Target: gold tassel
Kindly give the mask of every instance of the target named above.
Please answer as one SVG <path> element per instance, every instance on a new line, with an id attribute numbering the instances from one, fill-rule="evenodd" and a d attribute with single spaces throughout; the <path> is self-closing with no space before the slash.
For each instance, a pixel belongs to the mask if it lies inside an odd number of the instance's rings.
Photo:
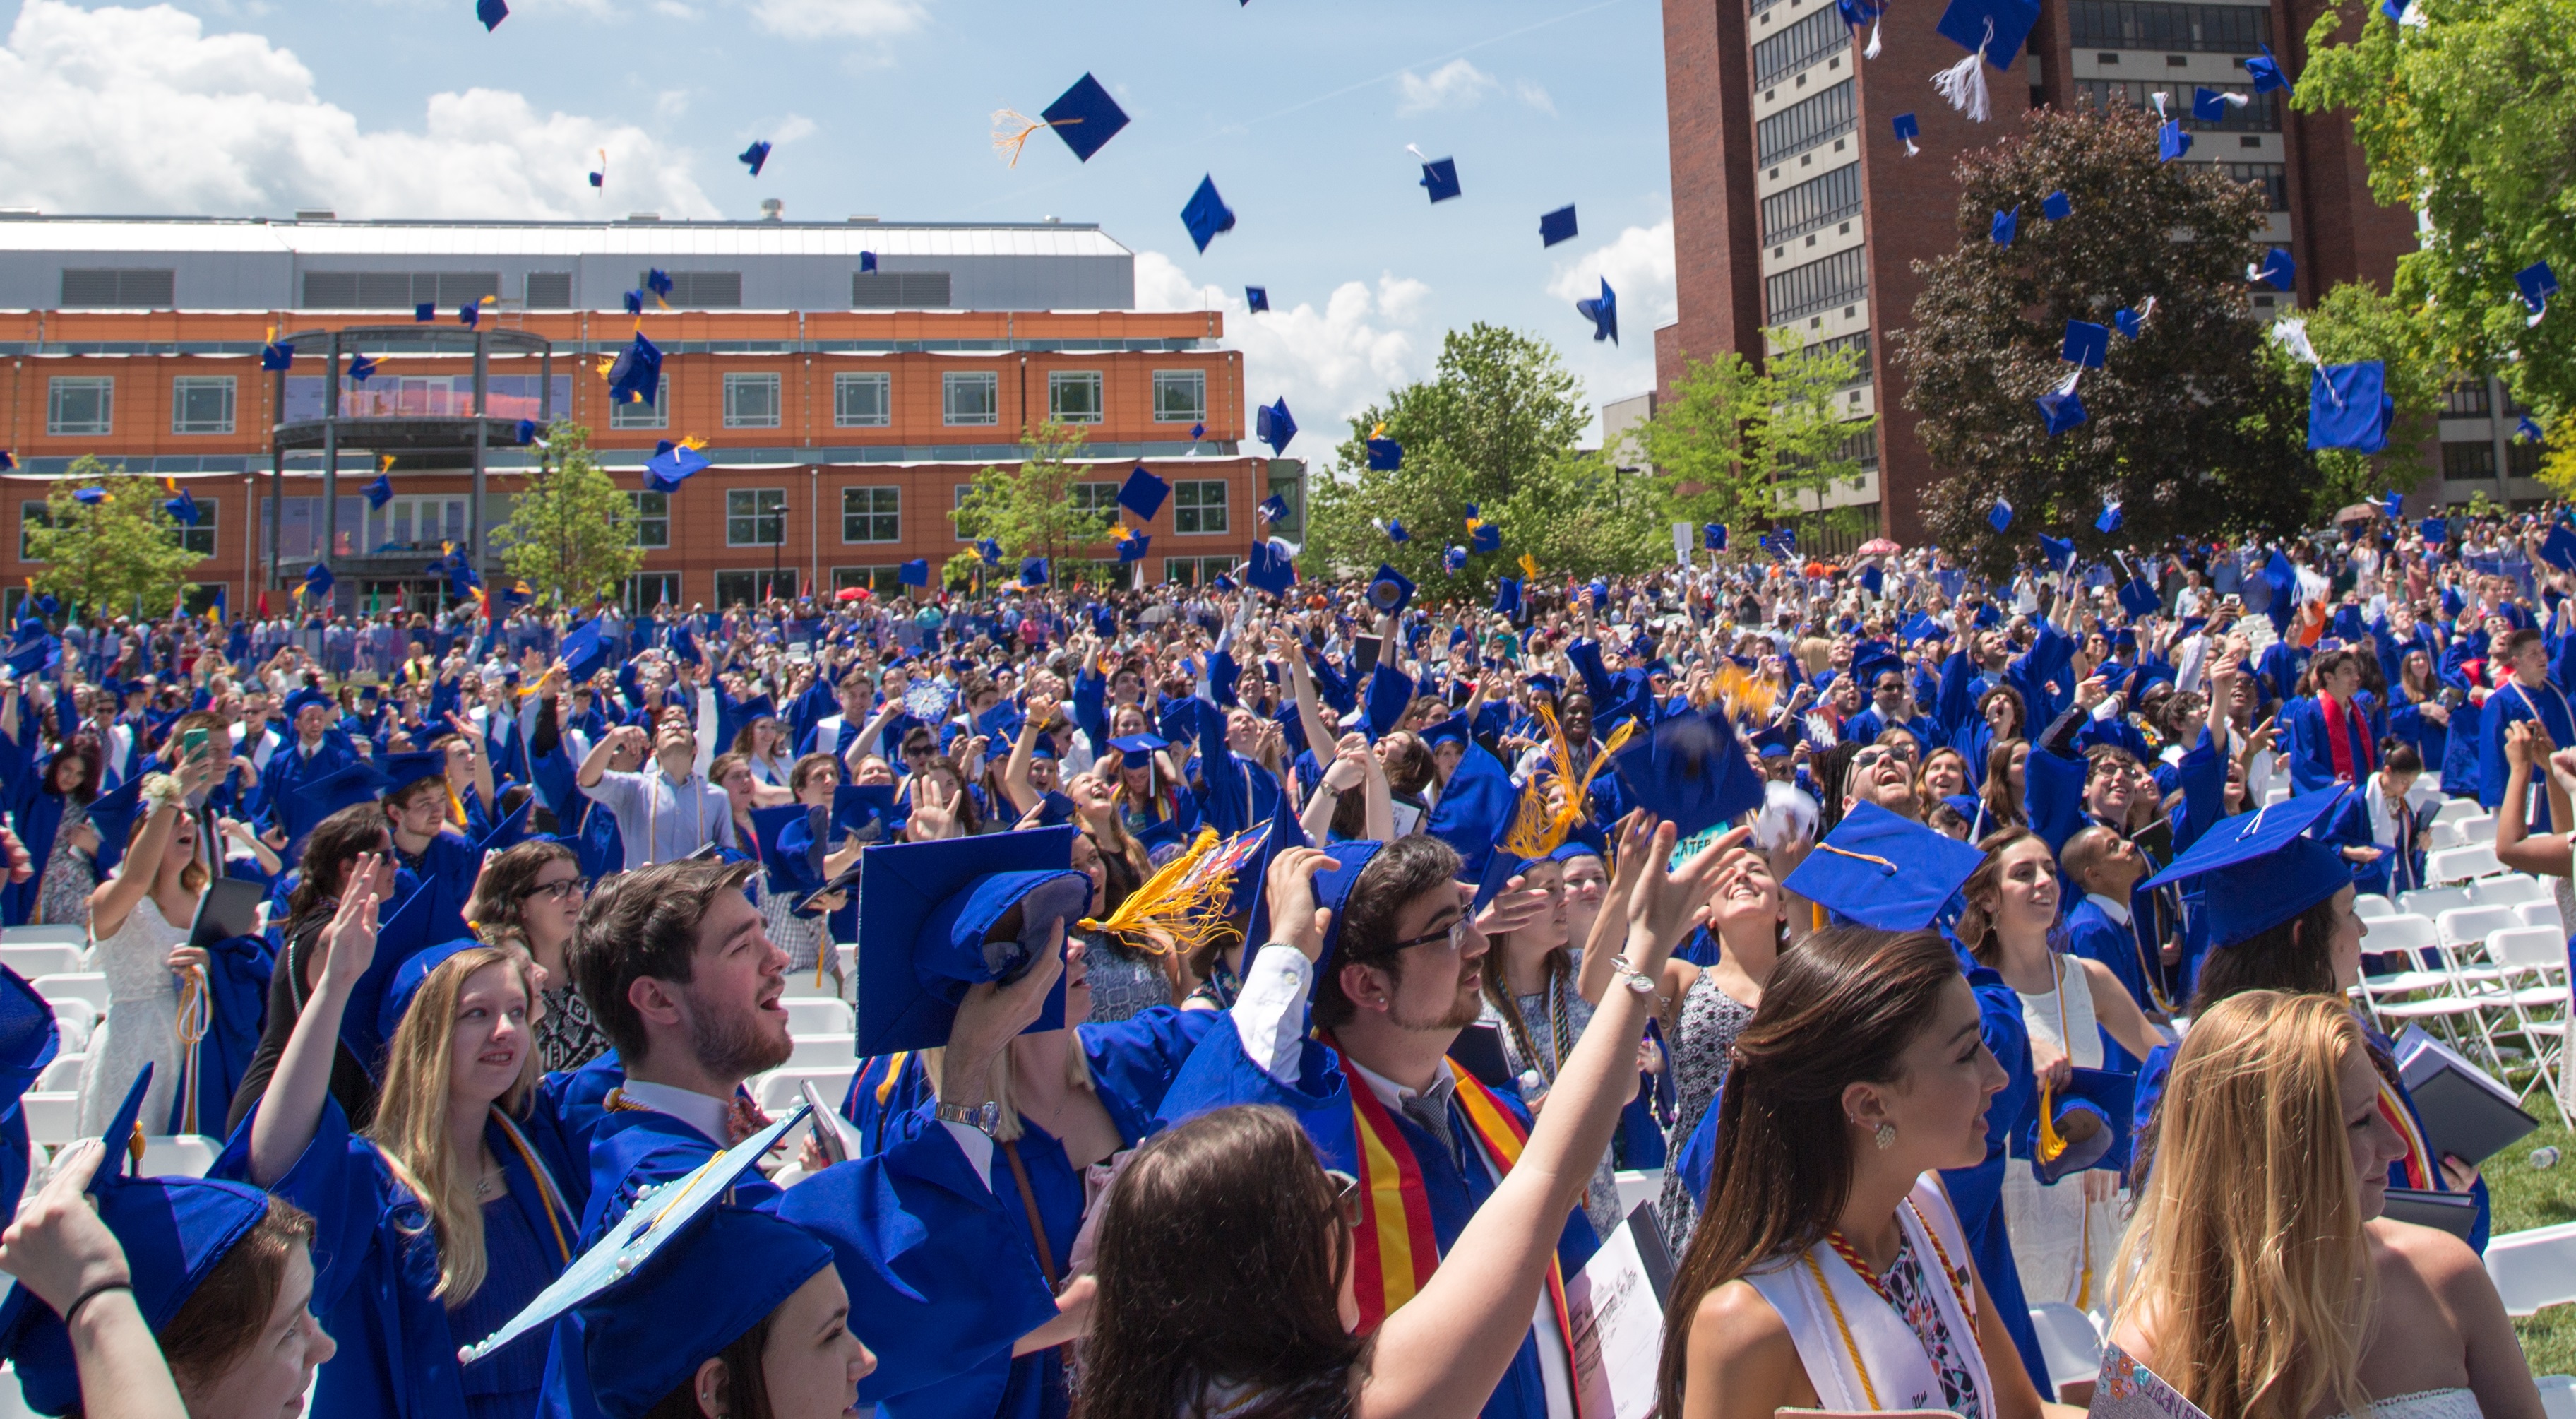
<path id="1" fill-rule="evenodd" d="M 2040 1163 L 2052 1163 L 2065 1153 L 2068 1145 L 2054 1127 L 2053 1090 L 2044 1080 L 2040 1085 L 2038 1134 L 2034 1148 L 2034 1155 Z"/>
<path id="2" fill-rule="evenodd" d="M 1202 829 L 1188 850 L 1156 872 L 1106 920 L 1084 918 L 1079 924 L 1083 929 L 1117 936 L 1152 954 L 1192 953 L 1227 929 L 1224 910 L 1231 893 L 1234 871 L 1263 845 L 1271 826 L 1266 824 L 1224 840 L 1213 829 Z"/>
<path id="3" fill-rule="evenodd" d="M 1060 126 L 1081 123 L 1080 117 L 1052 121 L 1041 118 L 1031 118 L 1014 110 L 1006 108 L 992 112 L 991 121 L 996 126 L 991 136 L 996 151 L 1007 156 L 1008 165 L 1015 168 L 1025 144 L 1037 131 L 1052 126 Z"/>

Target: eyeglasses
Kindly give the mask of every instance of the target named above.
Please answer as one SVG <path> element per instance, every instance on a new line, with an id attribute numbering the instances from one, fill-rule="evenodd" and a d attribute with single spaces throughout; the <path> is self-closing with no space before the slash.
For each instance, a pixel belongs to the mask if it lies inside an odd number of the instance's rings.
<path id="1" fill-rule="evenodd" d="M 1359 1180 L 1349 1173 L 1334 1169 L 1325 1169 L 1325 1175 L 1335 1189 L 1335 1206 L 1345 1225 L 1356 1230 L 1363 1221 L 1363 1211 Z"/>
<path id="2" fill-rule="evenodd" d="M 1469 919 L 1463 915 L 1448 926 L 1411 939 L 1394 943 L 1392 950 L 1399 951 L 1445 939 L 1453 950 L 1458 948 L 1469 925 Z"/>
<path id="3" fill-rule="evenodd" d="M 523 901 L 542 895 L 556 903 L 586 897 L 587 883 L 577 877 L 532 886 L 520 894 Z"/>

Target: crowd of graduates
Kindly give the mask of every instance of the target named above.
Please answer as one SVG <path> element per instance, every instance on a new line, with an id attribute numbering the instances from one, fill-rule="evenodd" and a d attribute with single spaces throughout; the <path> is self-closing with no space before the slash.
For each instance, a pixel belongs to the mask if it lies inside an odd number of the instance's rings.
<path id="1" fill-rule="evenodd" d="M 2371 949 L 2355 898 L 2418 887 L 2441 798 L 2498 805 L 2498 852 L 2549 877 L 2566 913 L 2576 756 L 2576 535 L 2551 512 L 2402 521 L 2394 498 L 2311 537 L 2102 552 L 2042 535 L 2008 576 L 1983 577 L 1928 548 L 1803 560 L 1785 537 L 1640 577 L 1517 577 L 1492 604 L 1438 604 L 1400 576 L 1296 568 L 1277 542 L 1210 586 L 966 591 L 730 608 L 97 621 L 29 604 L 0 682 L 8 925 L 78 926 L 111 995 L 79 1074 L 83 1144 L 31 1149 L 23 1117 L 0 1120 L 4 1356 L 37 1412 L 116 1416 L 414 1416 L 801 1419 L 873 1404 L 892 1419 L 1399 1414 L 1598 1419 L 1566 1284 L 1618 1236 L 1673 1261 L 1657 1393 L 1669 1417 L 1932 1408 L 1992 1419 L 2057 1403 L 2030 1308 L 2062 1302 L 2210 1415 L 2538 1415 L 2540 1400 L 2482 1268 L 2486 1191 L 2470 1161 L 2434 1154 L 2383 1039 L 2349 1005 Z M 752 1088 L 791 1059 L 790 994 L 855 1004 L 847 1089 L 765 1113 Z M 48 1001 L 0 975 L 0 1082 L 22 1094 L 65 1045 Z M 2474 1199 L 2467 1240 L 2379 1216 L 2389 1188 Z M 205 1177 L 145 1176 L 128 1140 L 179 1133 L 219 1141 Z M 1652 1208 L 1622 1208 L 1619 1172 L 1661 1173 Z"/>

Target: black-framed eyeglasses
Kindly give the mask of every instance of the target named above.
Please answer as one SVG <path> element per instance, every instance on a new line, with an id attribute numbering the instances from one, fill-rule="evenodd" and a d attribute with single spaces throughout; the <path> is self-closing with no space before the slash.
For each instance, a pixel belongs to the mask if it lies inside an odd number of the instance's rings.
<path id="1" fill-rule="evenodd" d="M 1343 1222 L 1356 1231 L 1363 1221 L 1363 1211 L 1359 1180 L 1352 1174 L 1336 1169 L 1325 1169 L 1325 1175 L 1335 1188 L 1335 1206 Z"/>
<path id="2" fill-rule="evenodd" d="M 523 901 L 542 895 L 556 903 L 586 897 L 587 884 L 582 878 L 576 878 L 537 884 L 523 891 L 519 897 Z"/>
<path id="3" fill-rule="evenodd" d="M 1392 949 L 1399 951 L 1445 939 L 1454 950 L 1459 946 L 1469 925 L 1468 917 L 1461 915 L 1458 919 L 1446 927 L 1406 940 L 1394 943 Z"/>

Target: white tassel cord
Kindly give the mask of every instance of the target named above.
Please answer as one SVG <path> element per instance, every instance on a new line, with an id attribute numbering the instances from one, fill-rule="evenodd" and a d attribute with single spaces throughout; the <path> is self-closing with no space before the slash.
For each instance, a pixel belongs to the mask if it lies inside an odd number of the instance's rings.
<path id="1" fill-rule="evenodd" d="M 1986 79 L 1983 73 L 1985 51 L 1994 38 L 1994 23 L 1990 18 L 1986 23 L 1984 38 L 1974 54 L 1933 76 L 1932 82 L 1937 91 L 1951 106 L 1974 122 L 1983 123 L 1990 117 L 1990 103 Z"/>
<path id="2" fill-rule="evenodd" d="M 1913 139 L 1909 138 L 1904 140 L 1908 157 L 1913 157 L 1919 155 L 1919 148 Z"/>
<path id="3" fill-rule="evenodd" d="M 1867 60 L 1874 60 L 1880 56 L 1882 50 L 1881 35 L 1881 27 L 1883 23 L 1883 8 L 1879 16 L 1873 18 L 1871 35 L 1862 57 Z"/>

